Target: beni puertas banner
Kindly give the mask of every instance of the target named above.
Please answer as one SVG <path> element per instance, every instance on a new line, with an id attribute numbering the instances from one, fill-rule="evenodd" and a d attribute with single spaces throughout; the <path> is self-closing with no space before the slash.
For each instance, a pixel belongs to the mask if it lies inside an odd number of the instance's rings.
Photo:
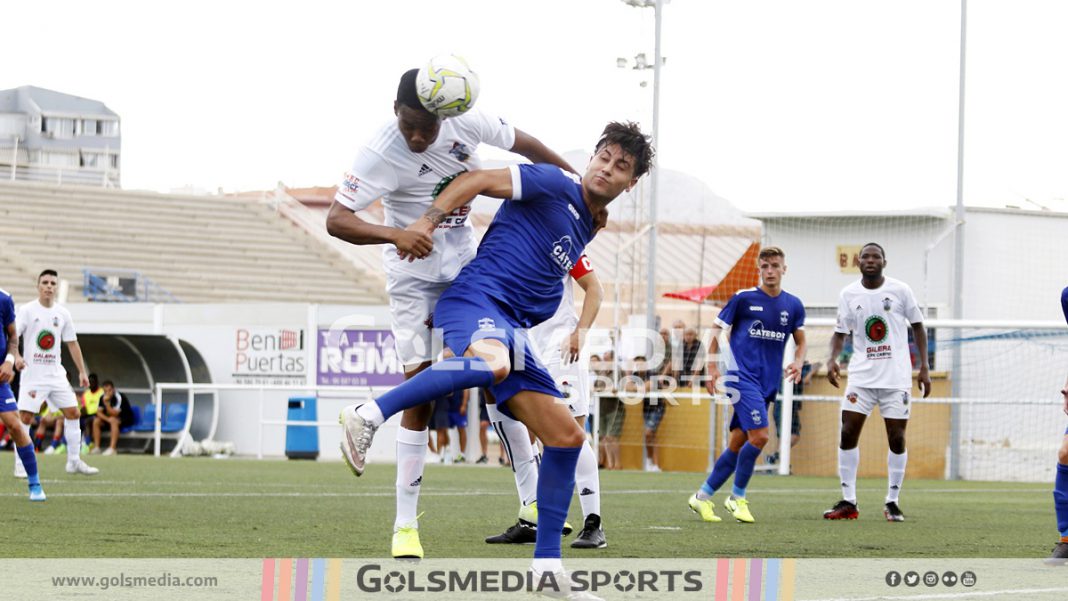
<path id="1" fill-rule="evenodd" d="M 234 340 L 234 359 L 232 376 L 236 382 L 251 384 L 282 384 L 304 381 L 307 372 L 304 330 L 299 328 L 248 327 L 235 329 Z"/>

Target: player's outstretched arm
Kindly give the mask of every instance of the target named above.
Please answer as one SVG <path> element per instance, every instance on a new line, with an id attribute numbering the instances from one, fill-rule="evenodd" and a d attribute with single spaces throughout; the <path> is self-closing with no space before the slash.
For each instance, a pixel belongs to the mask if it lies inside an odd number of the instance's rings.
<path id="1" fill-rule="evenodd" d="M 566 171 L 580 175 L 569 165 L 565 159 L 533 136 L 516 128 L 515 133 L 516 139 L 511 151 L 524 157 L 535 163 L 547 163 L 555 165 Z"/>
<path id="2" fill-rule="evenodd" d="M 454 179 L 438 194 L 431 207 L 427 209 L 423 216 L 407 227 L 406 231 L 421 233 L 429 236 L 446 218 L 453 211 L 471 202 L 476 196 L 481 195 L 503 199 L 510 199 L 513 193 L 510 169 L 479 170 L 463 173 Z M 417 258 L 424 258 L 429 251 L 424 254 L 413 252 L 404 252 L 398 245 L 398 255 L 411 261 Z"/>
<path id="3" fill-rule="evenodd" d="M 925 399 L 931 395 L 931 382 L 929 372 L 926 330 L 922 322 L 918 322 L 911 324 L 915 341 L 917 346 L 919 357 L 920 366 L 917 380 Z"/>
<path id="4" fill-rule="evenodd" d="M 710 330 L 710 336 L 708 348 L 708 355 L 706 388 L 710 395 L 715 395 L 717 384 L 721 376 L 719 368 L 719 338 L 722 328 L 715 324 Z"/>
<path id="5" fill-rule="evenodd" d="M 575 280 L 585 293 L 582 307 L 577 326 L 564 343 L 565 347 L 562 354 L 564 364 L 569 364 L 578 360 L 583 342 L 583 333 L 591 328 L 603 301 L 604 292 L 603 287 L 595 272 L 590 271 Z"/>
<path id="6" fill-rule="evenodd" d="M 69 352 L 79 374 L 79 385 L 86 388 L 89 384 L 87 373 L 80 345 L 77 340 L 72 340 L 67 343 Z"/>
<path id="7" fill-rule="evenodd" d="M 327 231 L 332 236 L 352 244 L 361 245 L 392 243 L 400 250 L 421 256 L 428 255 L 432 248 L 432 242 L 429 234 L 421 234 L 387 226 L 376 225 L 363 220 L 350 209 L 335 200 L 330 207 L 327 218 Z"/>
<path id="8" fill-rule="evenodd" d="M 796 329 L 793 333 L 793 337 L 795 344 L 795 351 L 794 360 L 786 367 L 786 376 L 789 381 L 795 384 L 801 382 L 805 357 L 807 350 L 807 343 L 804 329 Z"/>
<path id="9" fill-rule="evenodd" d="M 830 358 L 827 364 L 827 377 L 830 384 L 836 388 L 839 388 L 840 367 L 837 361 L 843 350 L 846 334 L 839 332 L 835 332 L 831 339 L 831 343 Z"/>

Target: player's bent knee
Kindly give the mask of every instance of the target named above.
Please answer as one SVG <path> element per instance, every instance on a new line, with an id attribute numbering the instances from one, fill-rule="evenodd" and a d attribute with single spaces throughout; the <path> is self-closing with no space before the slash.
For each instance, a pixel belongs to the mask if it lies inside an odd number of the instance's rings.
<path id="1" fill-rule="evenodd" d="M 769 439 L 768 432 L 764 430 L 759 432 L 750 432 L 748 436 L 748 442 L 752 445 L 758 448 L 764 448 Z"/>

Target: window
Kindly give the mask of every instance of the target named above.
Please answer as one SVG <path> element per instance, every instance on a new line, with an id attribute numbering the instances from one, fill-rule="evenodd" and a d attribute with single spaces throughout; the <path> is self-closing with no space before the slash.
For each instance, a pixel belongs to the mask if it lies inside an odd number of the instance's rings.
<path id="1" fill-rule="evenodd" d="M 119 133 L 119 122 L 116 120 L 99 120 L 97 131 L 99 135 L 110 137 L 118 137 Z"/>
<path id="2" fill-rule="evenodd" d="M 42 131 L 54 138 L 71 138 L 74 136 L 75 124 L 75 120 L 67 118 L 47 117 L 42 118 Z"/>
<path id="3" fill-rule="evenodd" d="M 99 122 L 94 119 L 86 119 L 81 121 L 81 126 L 80 135 L 85 136 L 96 136 L 98 133 Z"/>

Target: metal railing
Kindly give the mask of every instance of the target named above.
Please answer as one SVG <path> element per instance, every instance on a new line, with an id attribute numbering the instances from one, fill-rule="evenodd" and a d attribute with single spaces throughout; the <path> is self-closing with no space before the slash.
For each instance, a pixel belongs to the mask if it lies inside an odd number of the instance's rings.
<path id="1" fill-rule="evenodd" d="M 91 301 L 106 302 L 162 302 L 177 303 L 181 301 L 167 290 L 138 271 L 125 269 L 99 268 L 83 267 L 83 295 Z"/>

